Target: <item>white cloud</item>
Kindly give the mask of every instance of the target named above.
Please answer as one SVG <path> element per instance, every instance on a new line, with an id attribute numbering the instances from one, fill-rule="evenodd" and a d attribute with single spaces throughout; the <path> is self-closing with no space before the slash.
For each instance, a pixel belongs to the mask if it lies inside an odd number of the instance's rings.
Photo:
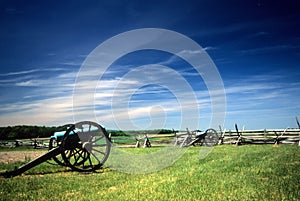
<path id="1" fill-rule="evenodd" d="M 249 49 L 239 50 L 239 53 L 243 55 L 250 55 L 263 54 L 268 52 L 279 51 L 289 51 L 293 49 L 299 48 L 300 46 L 298 45 L 290 45 L 282 44 L 280 45 L 266 46 L 260 47 Z"/>
<path id="2" fill-rule="evenodd" d="M 38 72 L 57 71 L 61 71 L 66 69 L 60 68 L 32 68 L 34 69 L 19 71 L 4 73 L 0 74 L 0 76 L 15 76 L 19 75 L 30 74 Z"/>
<path id="3" fill-rule="evenodd" d="M 28 102 L 21 102 L 2 105 L 2 108 L 0 110 L 0 119 L 1 125 L 15 125 L 20 124 L 18 125 L 28 124 L 35 125 L 33 124 L 44 125 L 54 125 L 53 123 L 59 123 L 55 125 L 60 125 L 72 121 L 72 101 L 71 96 L 64 96 L 66 97 L 48 98 L 50 99 L 39 100 Z"/>
<path id="4" fill-rule="evenodd" d="M 39 69 L 33 69 L 24 71 L 11 72 L 0 74 L 0 76 L 5 76 L 18 75 L 29 74 L 35 72 L 39 71 L 37 70 Z"/>

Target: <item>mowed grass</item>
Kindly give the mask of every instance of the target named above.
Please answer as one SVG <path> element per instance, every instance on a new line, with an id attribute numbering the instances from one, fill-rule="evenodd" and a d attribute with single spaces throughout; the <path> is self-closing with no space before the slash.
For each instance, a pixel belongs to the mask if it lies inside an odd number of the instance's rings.
<path id="1" fill-rule="evenodd" d="M 20 176 L 8 179 L 0 178 L 0 200 L 131 200 L 227 200 L 299 200 L 300 196 L 300 146 L 280 145 L 278 148 L 271 145 L 246 145 L 237 147 L 229 145 L 216 146 L 206 158 L 199 160 L 199 153 L 201 147 L 191 147 L 187 151 L 179 160 L 172 165 L 160 171 L 151 174 L 139 175 L 126 174 L 108 168 L 104 168 L 92 174 L 84 174 L 70 171 L 66 168 L 52 165 L 44 163 Z M 135 153 L 149 152 L 149 149 L 141 149 L 131 149 Z M 11 169 L 13 165 L 7 165 L 1 164 L 0 170 Z"/>

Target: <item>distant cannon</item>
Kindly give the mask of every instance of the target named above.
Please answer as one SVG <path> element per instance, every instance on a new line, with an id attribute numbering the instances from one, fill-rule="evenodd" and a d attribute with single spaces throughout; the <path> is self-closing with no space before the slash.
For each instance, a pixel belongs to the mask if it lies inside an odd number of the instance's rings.
<path id="1" fill-rule="evenodd" d="M 194 146 L 198 145 L 203 146 L 201 145 L 209 146 L 213 146 L 217 145 L 218 141 L 219 141 L 219 137 L 216 130 L 210 128 L 203 132 L 202 132 L 198 130 L 192 131 L 192 132 L 187 129 L 187 133 L 181 134 L 176 134 L 175 139 L 175 146 L 179 145 L 181 147 L 188 147 L 193 145 Z"/>
<path id="2" fill-rule="evenodd" d="M 53 136 L 50 137 L 49 147 L 49 151 L 47 153 L 24 165 L 11 171 L 1 173 L 0 175 L 4 177 L 11 177 L 19 175 L 32 168 L 51 159 L 53 159 L 57 164 L 69 167 L 73 170 L 81 172 L 90 172 L 94 171 L 98 169 L 104 164 L 108 157 L 110 153 L 111 146 L 111 142 L 106 131 L 103 127 L 96 123 L 88 121 L 83 121 L 78 123 L 66 125 L 62 127 L 59 132 L 55 132 Z"/>

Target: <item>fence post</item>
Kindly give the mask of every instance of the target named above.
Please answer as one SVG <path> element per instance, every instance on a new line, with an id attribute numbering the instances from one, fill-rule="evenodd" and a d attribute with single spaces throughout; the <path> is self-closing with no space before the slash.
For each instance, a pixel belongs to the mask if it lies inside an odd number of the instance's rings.
<path id="1" fill-rule="evenodd" d="M 139 138 L 136 136 L 135 139 L 136 139 L 136 143 L 135 148 L 139 148 L 140 146 Z"/>
<path id="2" fill-rule="evenodd" d="M 299 130 L 300 128 L 300 124 L 297 116 L 296 115 L 296 120 L 298 127 Z M 299 139 L 298 146 L 300 146 L 300 131 L 299 134 Z"/>
<path id="3" fill-rule="evenodd" d="M 275 141 L 274 145 L 275 143 L 275 145 L 279 145 L 280 141 L 279 138 L 279 136 L 276 131 L 274 131 L 276 136 Z"/>
<path id="4" fill-rule="evenodd" d="M 241 142 L 242 138 L 242 134 L 239 132 L 237 124 L 235 124 L 235 128 L 238 136 L 238 138 L 235 144 L 237 146 L 242 144 L 242 140 Z"/>
<path id="5" fill-rule="evenodd" d="M 151 147 L 151 143 L 149 139 L 147 134 L 145 134 L 144 146 L 142 147 L 146 148 L 147 147 Z"/>
<path id="6" fill-rule="evenodd" d="M 296 121 L 299 129 L 300 129 L 300 125 L 297 115 L 296 117 Z"/>
<path id="7" fill-rule="evenodd" d="M 224 143 L 224 138 L 226 130 L 225 128 L 223 131 L 221 125 L 219 125 L 220 133 L 221 131 L 221 136 L 220 136 L 218 144 L 220 144 L 220 145 Z"/>

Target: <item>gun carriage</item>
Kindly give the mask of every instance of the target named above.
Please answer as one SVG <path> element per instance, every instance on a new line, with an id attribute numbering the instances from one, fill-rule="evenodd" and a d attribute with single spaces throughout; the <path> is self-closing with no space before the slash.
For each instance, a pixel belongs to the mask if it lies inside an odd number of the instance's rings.
<path id="1" fill-rule="evenodd" d="M 173 145 L 183 147 L 195 146 L 199 145 L 200 146 L 204 145 L 207 146 L 214 146 L 218 144 L 219 138 L 217 131 L 211 128 L 210 128 L 203 132 L 199 131 L 201 130 L 189 131 L 187 128 L 187 133 L 181 134 L 176 134 L 175 139 L 175 144 Z"/>

